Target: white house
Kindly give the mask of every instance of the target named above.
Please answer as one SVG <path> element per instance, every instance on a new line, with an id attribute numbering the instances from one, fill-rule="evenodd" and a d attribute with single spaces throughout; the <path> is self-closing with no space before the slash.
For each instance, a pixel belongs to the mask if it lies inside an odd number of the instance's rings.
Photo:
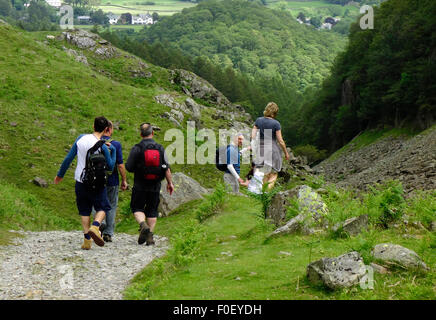
<path id="1" fill-rule="evenodd" d="M 61 7 L 62 3 L 61 0 L 45 0 L 48 5 L 55 7 Z"/>
<path id="2" fill-rule="evenodd" d="M 141 14 L 134 16 L 132 16 L 132 24 L 153 24 L 153 19 L 151 15 L 147 13 L 148 14 Z"/>
<path id="3" fill-rule="evenodd" d="M 114 13 L 109 13 L 107 16 L 109 20 L 109 23 L 112 24 L 117 24 L 120 17 L 120 15 L 112 14 Z"/>

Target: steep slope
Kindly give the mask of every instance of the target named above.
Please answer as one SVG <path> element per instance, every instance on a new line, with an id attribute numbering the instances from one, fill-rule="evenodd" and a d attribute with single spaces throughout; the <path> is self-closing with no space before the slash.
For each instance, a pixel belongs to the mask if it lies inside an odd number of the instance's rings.
<path id="1" fill-rule="evenodd" d="M 367 132 L 357 137 L 330 158 L 315 166 L 315 172 L 322 174 L 330 181 L 334 182 L 339 186 L 348 186 L 363 189 L 369 185 L 391 179 L 397 179 L 401 181 L 406 193 L 410 193 L 418 189 L 425 190 L 436 190 L 436 125 L 431 128 L 413 137 L 406 135 L 392 135 L 395 131 L 377 135 L 381 136 L 373 142 L 363 145 L 363 141 L 378 132 Z"/>
<path id="2" fill-rule="evenodd" d="M 204 96 L 204 100 L 197 98 L 188 91 L 184 93 L 179 85 L 175 83 L 168 70 L 153 66 L 112 46 L 94 35 L 85 32 L 55 33 L 25 33 L 3 23 L 0 27 L 0 113 L 0 178 L 36 195 L 48 209 L 55 210 L 62 216 L 71 216 L 75 209 L 73 193 L 73 167 L 69 170 L 63 183 L 55 188 L 51 183 L 66 153 L 78 134 L 91 131 L 94 116 L 104 115 L 115 123 L 116 131 L 114 137 L 124 145 L 124 158 L 139 139 L 138 124 L 149 121 L 163 130 L 157 134 L 156 139 L 165 145 L 172 143 L 164 141 L 164 134 L 167 129 L 177 127 L 186 133 L 186 120 L 195 120 L 197 124 L 213 129 L 242 124 L 226 115 L 239 110 L 232 105 L 222 105 Z M 173 170 L 185 172 L 208 187 L 212 187 L 221 177 L 213 165 L 189 165 L 175 164 Z M 49 181 L 47 189 L 35 186 L 31 180 L 37 176 Z M 184 102 L 188 99 L 198 109 L 200 118 L 196 120 Z M 217 109 L 224 114 L 225 121 L 220 117 L 211 118 Z M 176 126 L 172 119 L 174 115 L 180 116 L 180 127 Z M 155 98 L 163 95 L 170 98 L 170 103 Z M 122 194 L 122 199 L 128 195 Z"/>

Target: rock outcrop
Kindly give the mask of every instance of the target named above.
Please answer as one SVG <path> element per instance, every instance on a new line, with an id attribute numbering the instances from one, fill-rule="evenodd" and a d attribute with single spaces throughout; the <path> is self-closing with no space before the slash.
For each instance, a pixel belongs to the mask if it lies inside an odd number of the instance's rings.
<path id="1" fill-rule="evenodd" d="M 202 198 L 203 195 L 209 192 L 197 182 L 193 179 L 180 172 L 177 172 L 172 174 L 175 190 L 171 196 L 166 190 L 167 185 L 166 180 L 162 181 L 160 200 L 159 208 L 158 209 L 160 216 L 168 216 L 171 212 L 182 204 L 190 201 Z"/>
<path id="2" fill-rule="evenodd" d="M 406 269 L 415 269 L 428 270 L 428 268 L 419 256 L 413 251 L 407 248 L 403 247 L 399 245 L 388 243 L 382 243 L 384 244 L 379 244 L 374 247 L 372 254 L 375 259 L 380 260 L 386 263 L 391 264 L 398 265 Z"/>
<path id="3" fill-rule="evenodd" d="M 359 283 L 360 279 L 366 275 L 366 267 L 358 252 L 351 252 L 335 258 L 323 258 L 317 261 L 310 263 L 307 268 L 307 275 L 308 279 L 312 284 L 317 285 L 323 284 L 333 290 L 352 286 Z"/>
<path id="4" fill-rule="evenodd" d="M 272 235 L 285 234 L 293 233 L 298 231 L 302 231 L 306 234 L 310 234 L 314 232 L 316 228 L 321 228 L 325 223 L 324 217 L 329 213 L 326 205 L 318 194 L 308 186 L 302 185 L 289 190 L 277 193 L 272 200 L 267 212 L 267 217 L 273 221 L 275 225 L 280 227 L 273 232 Z M 287 211 L 292 199 L 296 199 L 300 213 L 285 224 Z"/>

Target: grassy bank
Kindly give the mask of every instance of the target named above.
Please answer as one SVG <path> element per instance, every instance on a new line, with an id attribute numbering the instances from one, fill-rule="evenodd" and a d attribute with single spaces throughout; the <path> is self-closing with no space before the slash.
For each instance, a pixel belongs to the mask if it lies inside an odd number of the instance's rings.
<path id="1" fill-rule="evenodd" d="M 183 251 L 173 250 L 164 258 L 155 261 L 134 278 L 125 292 L 125 299 L 431 299 L 436 299 L 435 275 L 434 270 L 436 263 L 435 235 L 426 230 L 400 227 L 386 229 L 376 223 L 372 223 L 370 229 L 356 237 L 348 238 L 332 233 L 311 236 L 291 235 L 270 239 L 268 235 L 272 229 L 261 217 L 262 205 L 251 198 L 229 196 L 219 214 L 201 223 L 196 220 L 191 205 L 187 205 L 175 214 L 159 221 L 156 233 L 170 237 L 172 243 L 176 248 L 190 249 L 190 258 L 182 263 L 173 258 Z M 306 266 L 312 261 L 325 257 L 334 257 L 353 250 L 360 252 L 367 264 L 371 262 L 370 250 L 376 244 L 387 242 L 400 244 L 417 252 L 433 270 L 426 274 L 398 269 L 386 275 L 375 274 L 374 290 L 363 290 L 358 285 L 352 288 L 335 291 L 311 286 L 306 279 Z M 367 195 L 368 199 L 358 200 L 345 191 L 332 190 L 324 198 L 328 204 L 332 219 L 342 220 L 357 213 L 354 206 L 359 204 L 363 211 L 370 210 L 374 216 L 383 214 L 381 203 L 389 202 L 386 198 L 386 190 Z M 436 209 L 435 194 L 428 193 L 417 199 L 404 203 L 404 213 L 410 214 L 417 220 L 423 220 L 426 212 L 431 215 Z"/>

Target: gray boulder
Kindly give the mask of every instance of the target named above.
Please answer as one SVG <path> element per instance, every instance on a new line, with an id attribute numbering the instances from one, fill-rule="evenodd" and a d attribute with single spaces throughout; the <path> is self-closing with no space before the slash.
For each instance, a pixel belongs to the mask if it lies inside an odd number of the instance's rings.
<path id="1" fill-rule="evenodd" d="M 305 185 L 301 186 L 298 186 L 290 190 L 277 193 L 274 197 L 267 211 L 267 218 L 270 218 L 278 226 L 284 223 L 286 219 L 286 214 L 292 198 L 296 198 L 297 200 L 300 211 L 303 217 L 311 217 L 314 223 L 321 223 L 324 216 L 328 214 L 328 210 L 326 204 L 323 202 L 321 197 L 311 188 Z"/>
<path id="2" fill-rule="evenodd" d="M 362 230 L 367 229 L 368 225 L 368 215 L 362 215 L 360 216 L 347 219 L 342 225 L 342 230 L 346 233 L 351 236 L 355 236 L 359 234 Z M 335 231 L 339 230 L 340 225 L 336 225 L 333 229 Z"/>
<path id="3" fill-rule="evenodd" d="M 372 253 L 373 257 L 386 263 L 400 266 L 407 269 L 417 269 L 428 270 L 428 268 L 419 256 L 413 251 L 407 248 L 403 247 L 399 245 L 388 243 L 382 243 L 384 244 L 379 244 L 374 247 Z"/>
<path id="4" fill-rule="evenodd" d="M 171 196 L 166 190 L 167 184 L 166 180 L 162 181 L 159 209 L 158 210 L 161 216 L 168 216 L 170 212 L 176 209 L 182 204 L 193 200 L 202 198 L 203 195 L 208 193 L 207 189 L 203 187 L 195 180 L 191 178 L 180 172 L 172 174 L 173 179 L 173 183 L 176 188 Z"/>
<path id="5" fill-rule="evenodd" d="M 179 84 L 187 90 L 188 90 L 192 97 L 203 99 L 211 102 L 219 106 L 231 106 L 230 101 L 219 91 L 209 83 L 209 82 L 193 73 L 182 69 L 175 69 L 170 71 L 172 79 L 175 83 Z"/>
<path id="6" fill-rule="evenodd" d="M 312 284 L 317 285 L 323 284 L 333 290 L 352 286 L 358 283 L 362 277 L 366 274 L 366 267 L 358 252 L 351 252 L 335 258 L 323 258 L 309 264 L 307 268 L 307 275 L 308 279 Z"/>
<path id="7" fill-rule="evenodd" d="M 192 98 L 187 98 L 185 101 L 185 105 L 186 105 L 191 114 L 194 119 L 200 119 L 201 117 L 201 105 L 197 104 Z"/>
<path id="8" fill-rule="evenodd" d="M 48 185 L 47 181 L 39 177 L 35 177 L 33 180 L 33 183 L 38 186 L 40 187 L 47 188 L 48 186 Z"/>

